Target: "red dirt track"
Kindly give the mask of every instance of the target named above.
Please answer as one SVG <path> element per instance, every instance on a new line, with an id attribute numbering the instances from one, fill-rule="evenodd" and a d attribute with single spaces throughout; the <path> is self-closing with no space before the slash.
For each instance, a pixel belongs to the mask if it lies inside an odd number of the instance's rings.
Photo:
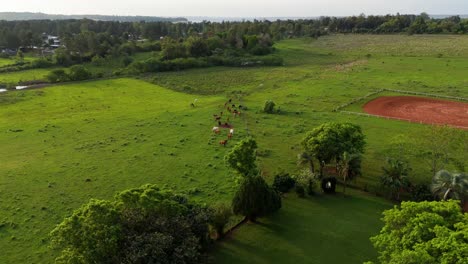
<path id="1" fill-rule="evenodd" d="M 415 122 L 420 122 L 428 124 L 444 124 L 466 129 L 468 129 L 468 105 L 467 103 L 412 96 L 383 96 L 366 103 L 363 108 L 365 112 L 369 114 Z"/>

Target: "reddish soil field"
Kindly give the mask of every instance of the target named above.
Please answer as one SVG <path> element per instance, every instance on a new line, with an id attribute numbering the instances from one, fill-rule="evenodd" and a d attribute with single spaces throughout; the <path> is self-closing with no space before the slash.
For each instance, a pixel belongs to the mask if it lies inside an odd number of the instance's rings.
<path id="1" fill-rule="evenodd" d="M 461 128 L 468 129 L 468 105 L 467 103 L 412 96 L 384 96 L 373 100 L 364 105 L 364 111 L 369 114 L 392 118 L 405 120 L 413 122 L 420 122 L 428 124 L 444 124 L 454 126 Z"/>

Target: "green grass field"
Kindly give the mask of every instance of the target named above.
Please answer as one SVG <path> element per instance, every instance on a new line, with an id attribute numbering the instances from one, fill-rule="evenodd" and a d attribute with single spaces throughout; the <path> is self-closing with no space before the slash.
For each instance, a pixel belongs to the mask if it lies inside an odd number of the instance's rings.
<path id="1" fill-rule="evenodd" d="M 291 194 L 284 200 L 283 209 L 267 219 L 261 219 L 258 224 L 246 224 L 219 243 L 214 253 L 214 263 L 351 263 L 360 263 L 370 260 L 375 260 L 376 254 L 368 238 L 379 232 L 382 226 L 380 219 L 380 212 L 392 206 L 387 202 L 352 190 L 345 199 L 341 194 L 333 195 L 321 195 L 305 199 L 297 198 L 295 194 Z"/>
<path id="2" fill-rule="evenodd" d="M 362 126 L 368 143 L 363 162 L 363 175 L 351 184 L 374 191 L 378 189 L 378 178 L 385 160 L 385 146 L 395 136 L 401 134 L 417 138 L 425 126 L 392 120 L 345 115 L 331 112 L 336 106 L 381 88 L 387 88 L 468 97 L 468 36 L 385 36 L 337 35 L 317 39 L 294 39 L 276 43 L 278 54 L 286 59 L 284 67 L 240 68 L 219 67 L 145 75 L 141 79 L 119 79 L 54 86 L 44 89 L 0 93 L 0 235 L 1 259 L 8 263 L 51 263 L 55 253 L 48 250 L 47 233 L 68 214 L 91 198 L 109 198 L 119 191 L 147 183 L 155 183 L 180 191 L 201 202 L 230 201 L 235 187 L 235 179 L 222 160 L 227 151 L 216 143 L 225 136 L 213 136 L 211 130 L 213 124 L 212 115 L 219 112 L 226 99 L 242 95 L 242 104 L 249 108 L 242 119 L 234 120 L 236 132 L 231 146 L 250 132 L 259 142 L 259 161 L 269 181 L 276 171 L 284 170 L 293 173 L 297 171 L 296 156 L 301 151 L 299 143 L 306 132 L 319 124 L 329 121 L 350 121 Z M 376 257 L 367 238 L 378 230 L 381 211 L 390 206 L 382 200 L 354 191 L 351 197 L 322 197 L 303 200 L 287 198 L 281 211 L 270 218 L 262 219 L 263 225 L 241 227 L 214 252 L 216 262 L 247 262 L 251 259 L 266 263 L 279 259 L 289 262 L 327 263 L 348 259 L 348 263 L 358 263 Z M 413 159 L 411 178 L 416 181 L 430 181 L 430 171 L 422 160 Z M 44 76 L 48 70 L 31 70 L 0 75 L 0 81 Z M 281 114 L 265 115 L 260 111 L 266 99 L 273 99 L 281 109 Z M 320 223 L 337 232 L 322 231 Z M 192 109 L 189 104 L 198 98 L 198 106 Z M 325 251 L 324 246 L 336 247 L 337 251 Z M 291 255 L 279 256 L 281 247 Z"/>

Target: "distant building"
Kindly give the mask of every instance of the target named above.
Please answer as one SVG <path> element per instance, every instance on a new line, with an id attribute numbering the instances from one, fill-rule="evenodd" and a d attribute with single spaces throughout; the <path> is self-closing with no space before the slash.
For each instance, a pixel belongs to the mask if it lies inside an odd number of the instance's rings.
<path id="1" fill-rule="evenodd" d="M 42 36 L 45 46 L 48 46 L 54 49 L 58 48 L 62 46 L 60 38 L 57 36 L 49 35 L 45 33 L 43 33 Z"/>
<path id="2" fill-rule="evenodd" d="M 17 54 L 17 50 L 15 49 L 11 49 L 5 48 L 0 51 L 2 52 L 0 53 L 5 54 L 9 56 L 15 56 Z"/>

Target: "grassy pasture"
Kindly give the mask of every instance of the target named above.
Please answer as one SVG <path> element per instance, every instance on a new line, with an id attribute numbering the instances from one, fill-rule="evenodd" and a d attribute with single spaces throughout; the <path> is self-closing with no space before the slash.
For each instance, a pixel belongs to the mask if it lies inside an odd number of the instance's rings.
<path id="1" fill-rule="evenodd" d="M 269 181 L 278 170 L 297 171 L 296 156 L 300 151 L 299 142 L 308 130 L 326 121 L 350 121 L 361 125 L 367 137 L 368 144 L 363 163 L 363 176 L 351 183 L 373 191 L 377 186 L 385 156 L 385 145 L 398 133 L 417 138 L 425 126 L 392 120 L 345 115 L 331 112 L 337 106 L 381 88 L 388 88 L 467 97 L 468 36 L 383 36 L 337 35 L 317 39 L 294 39 L 277 43 L 278 54 L 285 59 L 285 67 L 251 68 L 242 69 L 222 67 L 153 74 L 142 77 L 156 84 L 130 79 L 120 79 L 56 86 L 43 89 L 0 94 L 0 256 L 8 263 L 49 263 L 54 255 L 48 251 L 46 235 L 61 219 L 90 198 L 108 198 L 118 191 L 148 183 L 160 184 L 187 193 L 194 199 L 208 203 L 231 200 L 235 184 L 234 178 L 224 165 L 223 158 L 227 150 L 216 144 L 223 136 L 215 137 L 211 134 L 212 114 L 219 112 L 223 102 L 234 94 L 242 94 L 242 104 L 248 107 L 244 120 L 235 120 L 236 134 L 231 145 L 246 135 L 245 125 L 259 142 L 259 160 Z M 288 198 L 279 214 L 263 220 L 264 225 L 243 227 L 235 232 L 233 238 L 223 243 L 215 254 L 215 261 L 225 263 L 254 259 L 265 263 L 277 259 L 287 262 L 331 262 L 350 258 L 349 263 L 358 263 L 375 257 L 367 238 L 379 229 L 378 219 L 382 210 L 389 206 L 385 202 L 354 191 L 351 197 L 321 197 L 305 200 Z M 430 181 L 430 171 L 422 160 L 413 159 L 413 180 Z M 266 99 L 273 99 L 281 109 L 281 114 L 267 115 L 260 111 Z M 0 75 L 13 81 L 33 76 L 34 70 Z M 320 224 L 340 231 L 320 233 Z M 342 254 L 323 249 L 331 244 L 342 250 Z M 200 105 L 192 110 L 189 105 L 196 97 Z M 329 242 L 320 244 L 315 235 Z M 364 212 L 354 219 L 350 216 L 360 211 Z M 325 253 L 336 253 L 336 259 Z M 300 236 L 302 230 L 307 233 L 307 237 Z M 279 252 L 291 254 L 280 256 Z"/>
<path id="2" fill-rule="evenodd" d="M 50 255 L 47 251 L 44 239 L 53 226 L 74 209 L 91 198 L 110 198 L 118 191 L 148 183 L 160 184 L 189 194 L 195 199 L 206 202 L 230 199 L 235 183 L 233 178 L 224 165 L 223 158 L 228 148 L 219 147 L 218 141 L 225 138 L 227 133 L 214 137 L 211 131 L 213 124 L 212 114 L 217 113 L 225 98 L 217 96 L 196 96 L 178 93 L 140 81 L 128 79 L 120 79 L 52 87 L 40 90 L 20 91 L 2 94 L 0 98 L 0 155 L 2 159 L 0 169 L 0 243 L 8 263 L 50 262 Z M 239 127 L 231 144 L 246 134 Z M 197 97 L 198 107 L 191 109 L 190 104 Z M 235 120 L 234 125 L 242 125 L 241 120 Z"/>

